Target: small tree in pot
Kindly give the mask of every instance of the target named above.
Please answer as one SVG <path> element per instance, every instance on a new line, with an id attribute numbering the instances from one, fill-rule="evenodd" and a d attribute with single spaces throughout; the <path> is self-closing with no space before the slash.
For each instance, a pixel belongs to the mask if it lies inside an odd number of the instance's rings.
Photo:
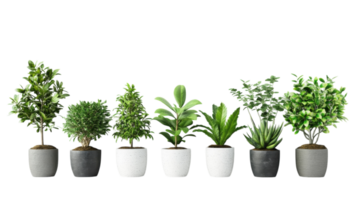
<path id="1" fill-rule="evenodd" d="M 332 79 L 326 76 L 326 79 L 309 77 L 305 82 L 302 75 L 298 77 L 294 74 L 297 80 L 293 80 L 295 92 L 288 92 L 285 94 L 286 102 L 285 106 L 286 112 L 284 116 L 286 121 L 286 125 L 292 125 L 294 134 L 302 132 L 304 136 L 309 142 L 309 144 L 303 145 L 296 150 L 296 159 L 297 169 L 300 176 L 309 177 L 322 177 L 325 175 L 327 168 L 327 150 L 325 146 L 317 144 L 321 133 L 329 133 L 328 125 L 336 127 L 336 123 L 347 120 L 347 118 L 343 116 L 344 112 L 344 108 L 347 104 L 346 97 L 347 94 L 343 94 L 345 88 L 336 89 L 333 85 L 334 84 L 333 77 Z"/>
<path id="2" fill-rule="evenodd" d="M 166 175 L 171 176 L 186 176 L 189 170 L 191 153 L 190 150 L 182 147 L 177 147 L 181 142 L 185 142 L 184 138 L 189 136 L 194 137 L 196 136 L 192 134 L 186 134 L 184 137 L 180 135 L 182 132 L 187 133 L 189 132 L 189 127 L 193 124 L 193 120 L 196 120 L 198 116 L 196 110 L 189 110 L 195 106 L 201 104 L 201 102 L 197 100 L 192 100 L 185 104 L 186 98 L 186 89 L 184 85 L 179 85 L 174 89 L 174 94 L 176 101 L 178 105 L 172 105 L 165 99 L 161 97 L 157 97 L 156 100 L 158 100 L 167 106 L 171 111 L 164 109 L 158 109 L 154 112 L 159 114 L 159 116 L 154 118 L 162 124 L 169 127 L 165 132 L 160 132 L 168 141 L 175 146 L 172 148 L 162 149 L 163 165 Z M 172 119 L 166 118 L 168 117 Z"/>
<path id="3" fill-rule="evenodd" d="M 48 131 L 52 132 L 52 129 L 58 129 L 55 125 L 54 119 L 63 107 L 59 102 L 60 99 L 63 99 L 69 96 L 63 87 L 63 83 L 53 80 L 58 74 L 59 69 L 53 70 L 49 67 L 45 67 L 43 63 L 33 63 L 32 61 L 28 61 L 29 76 L 23 78 L 30 83 L 25 88 L 22 87 L 15 90 L 21 94 L 21 98 L 16 94 L 11 100 L 12 109 L 11 113 L 16 114 L 21 120 L 21 122 L 29 121 L 28 126 L 34 125 L 37 131 L 41 133 L 41 145 L 37 145 L 30 149 L 29 153 L 30 169 L 33 176 L 38 177 L 54 176 L 56 172 L 58 163 L 58 150 L 53 146 L 44 144 L 44 131 Z"/>
<path id="4" fill-rule="evenodd" d="M 74 140 L 77 140 L 83 145 L 70 151 L 71 160 L 71 164 L 72 170 L 75 176 L 80 177 L 86 177 L 97 176 L 100 167 L 101 157 L 101 150 L 99 150 L 90 146 L 90 141 L 99 139 L 109 131 L 111 126 L 108 124 L 111 120 L 110 113 L 105 103 L 100 100 L 96 102 L 88 102 L 82 101 L 78 104 L 74 105 L 70 105 L 67 116 L 65 120 L 63 131 L 69 135 L 67 136 Z"/>
<path id="5" fill-rule="evenodd" d="M 113 115 L 112 119 L 114 119 L 113 132 L 113 136 L 114 134 L 118 140 L 118 137 L 129 140 L 129 147 L 123 146 L 119 148 L 134 148 L 134 139 L 145 137 L 151 137 L 151 133 L 149 128 L 153 123 L 149 118 L 146 110 L 143 104 L 139 93 L 134 88 L 131 83 L 126 83 L 125 88 L 123 94 L 115 98 L 116 107 L 112 115 Z"/>
<path id="6" fill-rule="evenodd" d="M 116 114 L 118 118 L 113 128 L 117 131 L 113 135 L 116 141 L 120 138 L 129 141 L 131 147 L 122 147 L 117 150 L 117 165 L 119 173 L 123 176 L 137 177 L 145 174 L 147 162 L 147 149 L 140 147 L 134 147 L 133 144 L 134 140 L 140 141 L 142 137 L 153 139 L 150 129 L 150 119 L 148 118 L 148 114 L 142 102 L 142 97 L 136 90 L 134 85 L 127 84 L 126 93 L 118 97 L 119 105 L 116 109 Z"/>

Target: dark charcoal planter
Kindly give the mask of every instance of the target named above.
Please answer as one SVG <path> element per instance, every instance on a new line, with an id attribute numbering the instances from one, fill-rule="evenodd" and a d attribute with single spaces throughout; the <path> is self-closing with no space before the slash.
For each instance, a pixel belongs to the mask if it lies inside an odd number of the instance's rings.
<path id="1" fill-rule="evenodd" d="M 50 177 L 55 176 L 57 170 L 58 164 L 58 149 L 30 149 L 29 152 L 29 163 L 30 169 L 32 176 L 37 177 Z"/>
<path id="2" fill-rule="evenodd" d="M 101 150 L 78 151 L 77 151 L 71 150 L 70 152 L 71 166 L 74 176 L 79 177 L 90 177 L 97 176 L 100 168 L 101 160 Z"/>
<path id="3" fill-rule="evenodd" d="M 296 165 L 299 176 L 304 177 L 324 177 L 327 169 L 328 157 L 328 150 L 326 149 L 296 149 Z"/>
<path id="4" fill-rule="evenodd" d="M 250 150 L 250 158 L 251 166 L 254 176 L 259 177 L 276 177 L 279 167 L 280 155 L 280 151 L 278 150 Z"/>

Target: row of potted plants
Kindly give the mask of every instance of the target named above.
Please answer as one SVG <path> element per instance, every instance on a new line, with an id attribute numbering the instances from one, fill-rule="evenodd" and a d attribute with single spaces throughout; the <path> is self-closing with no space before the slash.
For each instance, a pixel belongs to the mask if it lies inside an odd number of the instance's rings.
<path id="1" fill-rule="evenodd" d="M 226 141 L 235 133 L 244 128 L 250 132 L 243 135 L 254 148 L 250 152 L 251 167 L 255 177 L 275 177 L 278 171 L 280 158 L 280 151 L 276 148 L 282 141 L 281 135 L 284 124 L 274 122 L 279 113 L 285 111 L 283 115 L 286 122 L 285 126 L 291 125 L 295 134 L 302 133 L 309 143 L 296 148 L 296 166 L 299 175 L 303 177 L 322 177 L 326 174 L 328 153 L 326 146 L 317 144 L 320 134 L 329 132 L 328 126 L 335 126 L 339 121 L 348 120 L 343 116 L 346 103 L 345 88 L 337 89 L 333 87 L 334 79 L 327 76 L 326 79 L 310 77 L 306 80 L 293 74 L 296 78 L 294 82 L 294 92 L 287 92 L 283 97 L 275 97 L 274 83 L 278 82 L 279 77 L 272 76 L 264 81 L 253 84 L 243 80 L 243 92 L 236 89 L 229 89 L 234 97 L 243 102 L 244 109 L 248 112 L 252 122 L 251 126 L 238 126 L 238 118 L 241 110 L 238 106 L 228 118 L 227 109 L 224 103 L 212 106 L 212 114 L 191 109 L 195 106 L 202 103 L 198 100 L 193 100 L 186 102 L 186 88 L 182 85 L 178 85 L 174 90 L 175 104 L 171 104 L 165 99 L 159 96 L 155 99 L 166 105 L 166 109 L 160 108 L 155 111 L 157 115 L 154 119 L 166 127 L 165 131 L 159 132 L 174 146 L 162 149 L 162 162 L 165 174 L 174 177 L 182 177 L 187 175 L 190 167 L 191 155 L 190 149 L 179 146 L 188 137 L 196 137 L 193 133 L 200 132 L 211 138 L 215 143 L 206 148 L 206 161 L 209 174 L 216 177 L 229 177 L 233 169 L 234 159 L 234 148 L 226 145 Z M 142 98 L 134 85 L 127 84 L 126 93 L 117 98 L 119 105 L 115 110 L 115 114 L 111 116 L 105 101 L 90 102 L 82 101 L 77 104 L 69 106 L 63 129 L 71 139 L 79 141 L 82 145 L 70 151 L 71 166 L 75 177 L 84 177 L 97 176 L 101 162 L 101 150 L 90 146 L 91 141 L 99 139 L 113 128 L 116 132 L 112 135 L 115 139 L 127 140 L 131 145 L 117 148 L 117 165 L 119 173 L 123 176 L 135 177 L 144 175 L 146 170 L 147 156 L 146 148 L 134 146 L 134 140 L 138 141 L 142 138 L 153 139 L 150 128 L 151 120 L 143 105 Z M 29 76 L 23 78 L 29 82 L 28 86 L 16 89 L 20 94 L 11 99 L 13 107 L 11 113 L 17 114 L 22 122 L 28 121 L 28 126 L 34 125 L 37 131 L 41 133 L 41 145 L 37 145 L 29 150 L 29 163 L 31 172 L 34 177 L 47 177 L 56 175 L 58 163 L 58 149 L 53 146 L 44 144 L 44 131 L 56 129 L 54 119 L 63 107 L 59 102 L 70 95 L 64 90 L 63 83 L 54 80 L 60 70 L 53 70 L 42 63 L 35 63 L 28 61 Z M 193 125 L 194 121 L 203 116 L 208 123 L 201 125 Z M 108 125 L 113 118 L 117 118 L 114 126 Z M 255 114 L 259 121 L 253 120 Z"/>

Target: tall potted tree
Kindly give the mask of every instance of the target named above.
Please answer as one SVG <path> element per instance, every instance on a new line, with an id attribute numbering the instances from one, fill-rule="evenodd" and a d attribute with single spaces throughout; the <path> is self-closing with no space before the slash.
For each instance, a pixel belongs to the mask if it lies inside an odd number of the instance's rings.
<path id="1" fill-rule="evenodd" d="M 115 108 L 116 112 L 115 116 L 119 117 L 113 127 L 116 131 L 113 135 L 116 141 L 120 138 L 123 140 L 128 140 L 131 146 L 125 146 L 120 148 L 116 150 L 117 165 L 120 175 L 128 177 L 137 177 L 144 176 L 146 170 L 147 160 L 147 149 L 142 147 L 134 147 L 134 140 L 140 141 L 142 137 L 153 139 L 150 129 L 150 120 L 147 118 L 148 114 L 142 102 L 142 97 L 136 90 L 134 85 L 127 84 L 126 90 L 125 94 L 118 97 L 119 104 L 117 108 Z"/>
<path id="2" fill-rule="evenodd" d="M 212 139 L 215 143 L 215 145 L 211 145 L 206 148 L 206 161 L 208 170 L 210 175 L 214 177 L 229 177 L 232 173 L 234 161 L 234 148 L 225 144 L 228 139 L 236 132 L 242 129 L 247 127 L 245 126 L 237 126 L 238 117 L 240 112 L 240 108 L 237 108 L 233 113 L 226 122 L 227 112 L 227 107 L 222 103 L 218 108 L 215 104 L 212 108 L 213 112 L 212 117 L 205 113 L 200 111 L 205 117 L 210 126 L 209 127 L 202 125 L 196 125 L 191 128 L 195 130 L 192 132 L 202 132 Z M 199 127 L 203 128 L 205 129 L 195 129 Z"/>
<path id="3" fill-rule="evenodd" d="M 98 139 L 109 131 L 111 126 L 109 125 L 110 119 L 111 121 L 110 113 L 105 104 L 106 102 L 102 102 L 100 99 L 96 102 L 90 102 L 80 101 L 80 103 L 75 105 L 70 105 L 69 108 L 68 113 L 63 126 L 63 131 L 69 135 L 67 136 L 74 140 L 78 140 L 82 145 L 70 151 L 71 166 L 74 176 L 79 177 L 90 177 L 97 176 L 100 168 L 101 160 L 101 150 L 95 148 L 89 145 L 93 139 L 95 141 Z"/>
<path id="4" fill-rule="evenodd" d="M 33 125 L 41 135 L 41 145 L 36 145 L 29 150 L 29 163 L 31 174 L 35 177 L 50 177 L 56 174 L 58 163 L 58 150 L 56 147 L 49 145 L 45 145 L 44 140 L 44 131 L 48 131 L 52 132 L 52 129 L 58 129 L 55 125 L 54 119 L 63 107 L 59 102 L 60 99 L 63 99 L 69 96 L 63 88 L 63 83 L 53 80 L 58 74 L 59 69 L 53 70 L 49 67 L 45 67 L 43 63 L 34 63 L 30 60 L 28 62 L 29 76 L 23 78 L 30 83 L 25 88 L 22 87 L 15 90 L 21 94 L 21 99 L 18 94 L 11 98 L 12 112 L 10 113 L 15 114 L 21 119 L 21 122 L 29 121 L 28 126 Z"/>
<path id="5" fill-rule="evenodd" d="M 279 137 L 283 129 L 283 123 L 280 125 L 275 125 L 275 120 L 279 112 L 284 110 L 284 101 L 283 97 L 274 98 L 274 94 L 279 92 L 274 91 L 274 83 L 278 81 L 279 77 L 272 76 L 266 80 L 267 84 L 261 84 L 261 82 L 254 84 L 249 84 L 249 81 L 243 81 L 243 89 L 247 92 L 244 94 L 236 89 L 230 89 L 232 94 L 237 97 L 238 100 L 244 102 L 243 106 L 249 113 L 253 126 L 249 128 L 251 134 L 244 135 L 247 141 L 256 148 L 250 150 L 250 161 L 253 174 L 257 177 L 275 177 L 278 171 L 280 159 L 280 150 L 276 149 L 282 140 Z M 256 111 L 260 122 L 257 126 L 250 113 Z"/>
<path id="6" fill-rule="evenodd" d="M 153 119 L 158 121 L 165 126 L 170 127 L 164 132 L 160 132 L 168 141 L 174 145 L 174 147 L 162 149 L 162 159 L 164 171 L 167 176 L 174 177 L 182 177 L 187 176 L 189 170 L 191 157 L 191 153 L 190 149 L 182 147 L 177 147 L 181 142 L 185 142 L 184 138 L 189 136 L 194 137 L 196 136 L 192 134 L 186 134 L 184 137 L 180 135 L 182 132 L 187 133 L 189 132 L 189 127 L 193 124 L 193 120 L 196 120 L 198 116 L 197 111 L 189 109 L 195 106 L 201 104 L 201 102 L 197 100 L 192 100 L 185 104 L 186 98 L 186 89 L 183 85 L 179 85 L 174 89 L 174 94 L 176 101 L 178 105 L 171 105 L 165 98 L 158 97 L 155 99 L 166 105 L 171 111 L 164 109 L 158 109 L 154 112 L 159 114 L 159 116 Z"/>
<path id="7" fill-rule="evenodd" d="M 336 127 L 336 123 L 347 120 L 347 118 L 343 116 L 345 105 L 347 105 L 346 96 L 348 94 L 343 94 L 346 88 L 342 87 L 339 90 L 333 87 L 334 81 L 326 75 L 326 79 L 309 77 L 305 82 L 302 75 L 298 77 L 294 74 L 292 75 L 296 77 L 294 87 L 295 92 L 288 92 L 285 94 L 286 102 L 285 106 L 286 112 L 284 116 L 286 121 L 286 125 L 292 125 L 294 134 L 302 132 L 304 136 L 310 143 L 301 146 L 296 149 L 296 166 L 299 175 L 303 177 L 324 177 L 327 169 L 328 157 L 328 149 L 323 145 L 317 144 L 321 133 L 330 133 L 328 126 L 332 126 Z"/>

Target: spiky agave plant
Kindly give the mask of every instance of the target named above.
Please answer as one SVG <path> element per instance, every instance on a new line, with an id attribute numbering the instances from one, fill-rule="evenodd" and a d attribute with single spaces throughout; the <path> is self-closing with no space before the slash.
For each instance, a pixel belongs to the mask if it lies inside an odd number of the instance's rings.
<path id="1" fill-rule="evenodd" d="M 244 136 L 251 145 L 255 147 L 255 149 L 274 149 L 279 145 L 282 140 L 282 137 L 279 141 L 279 137 L 282 132 L 283 128 L 283 123 L 279 126 L 274 124 L 269 126 L 268 121 L 264 120 L 260 120 L 260 125 L 258 128 L 256 125 L 252 119 L 251 119 L 253 126 L 253 128 L 249 127 L 249 128 L 251 135 L 247 134 L 246 136 L 244 133 Z"/>

